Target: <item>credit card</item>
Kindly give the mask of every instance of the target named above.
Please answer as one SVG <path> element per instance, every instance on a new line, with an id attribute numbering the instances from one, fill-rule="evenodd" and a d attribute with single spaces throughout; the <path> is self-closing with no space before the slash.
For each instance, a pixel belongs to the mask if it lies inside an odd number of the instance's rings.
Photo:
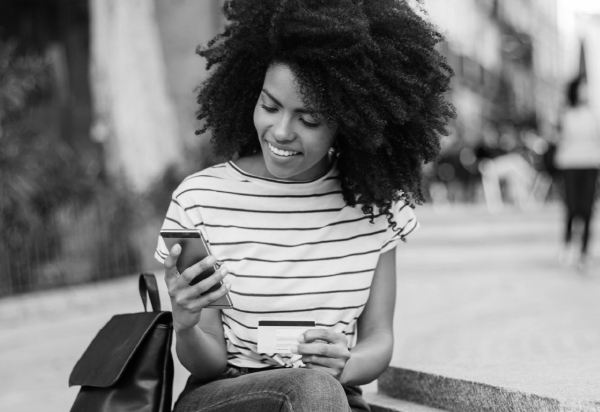
<path id="1" fill-rule="evenodd" d="M 310 318 L 295 319 L 285 318 L 272 318 L 262 317 L 258 319 L 258 342 L 257 349 L 259 353 L 271 354 L 272 353 L 291 353 L 290 348 L 299 344 L 298 337 L 304 332 L 309 329 L 315 328 L 315 320 Z"/>

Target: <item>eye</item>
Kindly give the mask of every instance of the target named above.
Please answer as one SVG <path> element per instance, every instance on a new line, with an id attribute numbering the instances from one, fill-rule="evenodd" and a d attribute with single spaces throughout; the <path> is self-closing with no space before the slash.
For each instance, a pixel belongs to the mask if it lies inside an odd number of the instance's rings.
<path id="1" fill-rule="evenodd" d="M 306 120 L 301 118 L 300 121 L 306 126 L 310 128 L 316 128 L 320 126 L 320 123 L 316 123 L 307 121 Z"/>
<path id="2" fill-rule="evenodd" d="M 269 113 L 275 113 L 277 110 L 277 108 L 271 107 L 264 104 L 261 104 L 261 107 L 266 111 Z"/>

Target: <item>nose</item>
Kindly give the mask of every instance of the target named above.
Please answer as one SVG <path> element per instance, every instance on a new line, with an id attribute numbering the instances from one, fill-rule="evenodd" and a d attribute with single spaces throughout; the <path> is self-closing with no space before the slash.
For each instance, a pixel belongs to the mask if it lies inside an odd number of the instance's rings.
<path id="1" fill-rule="evenodd" d="M 272 132 L 275 139 L 278 143 L 283 143 L 293 141 L 295 138 L 295 133 L 293 129 L 291 119 L 287 116 L 284 115 L 279 118 L 272 128 Z"/>

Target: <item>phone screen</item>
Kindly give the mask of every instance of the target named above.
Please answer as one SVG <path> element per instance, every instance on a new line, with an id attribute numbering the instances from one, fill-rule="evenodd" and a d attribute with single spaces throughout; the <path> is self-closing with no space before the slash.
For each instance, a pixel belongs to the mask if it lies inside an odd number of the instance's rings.
<path id="1" fill-rule="evenodd" d="M 180 244 L 181 250 L 176 265 L 180 274 L 188 268 L 210 255 L 209 254 L 208 245 L 199 230 L 161 230 L 160 234 L 169 251 L 176 244 Z M 219 267 L 218 263 L 202 272 L 191 281 L 190 285 L 196 284 L 212 275 Z M 208 307 L 219 308 L 232 308 L 232 303 L 228 294 L 209 305 Z M 218 290 L 223 283 L 221 281 L 202 294 L 203 295 Z"/>

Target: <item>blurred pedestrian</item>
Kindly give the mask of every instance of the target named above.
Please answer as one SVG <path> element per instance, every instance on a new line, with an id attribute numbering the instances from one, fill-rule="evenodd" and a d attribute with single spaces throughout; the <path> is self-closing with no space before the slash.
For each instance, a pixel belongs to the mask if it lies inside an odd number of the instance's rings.
<path id="1" fill-rule="evenodd" d="M 564 184 L 564 199 L 566 207 L 566 215 L 564 231 L 564 244 L 560 256 L 560 262 L 564 264 L 576 262 L 580 270 L 585 269 L 589 262 L 588 246 L 592 227 L 591 222 L 596 185 L 600 163 L 600 128 L 597 119 L 589 106 L 587 78 L 579 76 L 569 83 L 567 90 L 567 106 L 561 116 L 560 135 L 555 159 L 556 167 L 562 172 Z M 579 220 L 583 226 L 579 251 L 573 241 L 573 222 Z"/>

